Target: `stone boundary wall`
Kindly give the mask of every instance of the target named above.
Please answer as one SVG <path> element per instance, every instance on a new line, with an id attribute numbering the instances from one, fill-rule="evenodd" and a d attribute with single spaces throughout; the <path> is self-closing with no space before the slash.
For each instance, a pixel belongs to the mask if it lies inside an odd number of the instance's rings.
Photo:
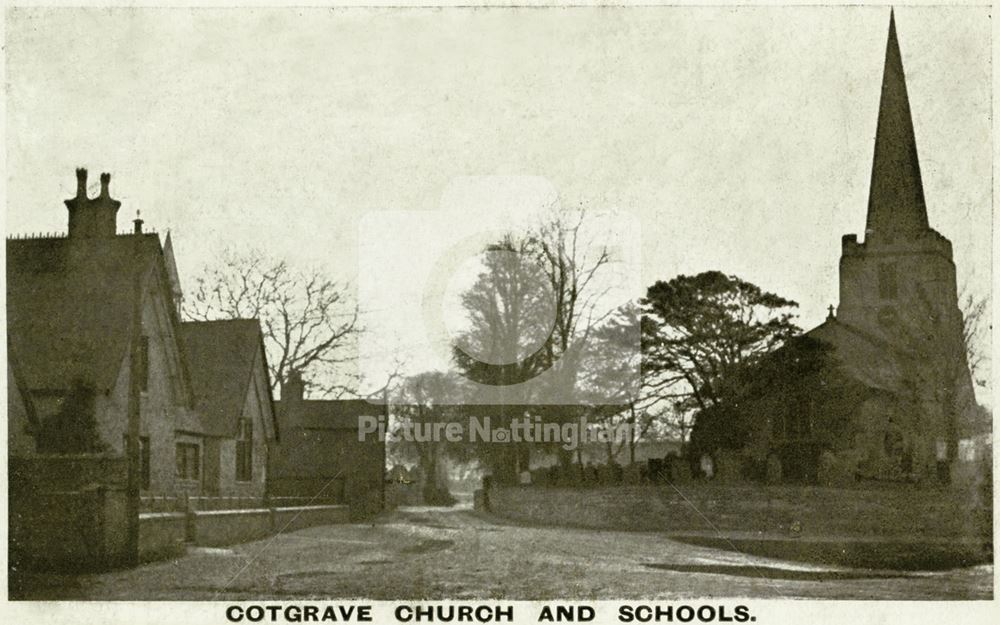
<path id="1" fill-rule="evenodd" d="M 173 557 L 183 554 L 186 544 L 205 546 L 224 546 L 263 538 L 271 535 L 319 525 L 348 523 L 350 516 L 348 505 L 323 505 L 317 506 L 203 511 L 140 513 L 140 559 L 144 561 Z"/>
<path id="2" fill-rule="evenodd" d="M 127 542 L 128 502 L 126 491 L 127 466 L 124 458 L 103 454 L 74 454 L 8 458 L 8 555 L 11 566 L 20 569 L 50 570 L 54 569 L 78 572 L 105 570 L 119 566 L 132 560 Z"/>
<path id="3" fill-rule="evenodd" d="M 144 562 L 173 557 L 184 553 L 187 533 L 187 514 L 176 512 L 164 512 L 160 513 L 141 513 L 139 523 L 139 559 Z"/>
<path id="4" fill-rule="evenodd" d="M 272 534 L 274 523 L 271 509 L 259 508 L 252 509 L 209 511 L 195 511 L 188 515 L 189 541 L 197 545 L 206 546 L 221 546 L 245 542 L 262 538 Z"/>
<path id="5" fill-rule="evenodd" d="M 96 487 L 80 491 L 19 493 L 11 496 L 9 504 L 8 545 L 8 556 L 13 567 L 28 570 L 54 569 L 81 572 L 104 570 L 119 566 L 130 560 L 126 542 L 127 508 L 125 492 L 118 489 Z"/>
<path id="6" fill-rule="evenodd" d="M 8 556 L 11 565 L 21 570 L 84 572 L 114 569 L 134 561 L 135 553 L 130 551 L 127 541 L 129 510 L 126 491 L 127 463 L 123 457 L 103 454 L 78 454 L 74 455 L 49 455 L 27 458 L 9 457 L 9 491 Z M 327 501 L 294 497 L 268 499 L 217 497 L 147 497 L 139 501 L 147 509 L 139 513 L 139 561 L 149 561 L 183 554 L 186 544 L 209 545 L 228 545 L 316 525 L 347 523 L 351 517 L 349 505 L 329 505 Z M 228 505 L 241 509 L 220 510 L 216 508 Z"/>
<path id="7" fill-rule="evenodd" d="M 740 532 L 771 536 L 780 535 L 805 538 L 848 537 L 927 537 L 975 540 L 991 537 L 992 522 L 966 492 L 947 489 L 921 489 L 907 484 L 871 489 L 750 485 L 656 485 L 579 488 L 524 486 L 496 486 L 477 494 L 476 505 L 501 517 L 527 523 L 602 529 L 667 532 L 676 534 L 706 532 Z"/>
<path id="8" fill-rule="evenodd" d="M 350 510 L 348 505 L 327 505 L 323 506 L 309 506 L 278 508 L 272 508 L 273 533 L 282 533 L 319 525 L 345 524 L 350 522 Z"/>

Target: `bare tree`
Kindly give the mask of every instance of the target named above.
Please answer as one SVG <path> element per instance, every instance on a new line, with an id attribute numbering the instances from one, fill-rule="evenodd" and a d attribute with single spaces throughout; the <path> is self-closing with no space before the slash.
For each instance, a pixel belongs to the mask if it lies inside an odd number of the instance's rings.
<path id="1" fill-rule="evenodd" d="M 507 387 L 499 404 L 529 405 L 534 398 L 521 393 L 549 393 L 565 402 L 584 400 L 579 381 L 585 347 L 592 332 L 602 319 L 614 311 L 614 306 L 602 307 L 611 283 L 602 270 L 613 261 L 608 247 L 599 241 L 600 233 L 588 223 L 586 211 L 551 209 L 535 227 L 522 232 L 509 234 L 484 250 L 483 269 L 472 286 L 461 298 L 470 328 L 456 343 L 453 353 L 456 366 L 466 377 L 482 384 Z M 492 457 L 494 475 L 510 477 L 527 462 L 527 444 L 511 444 Z M 546 386 L 518 387 L 514 385 L 538 376 L 546 372 Z M 577 415 L 572 410 L 560 415 L 548 414 L 552 420 L 571 419 Z M 560 458 L 565 465 L 571 458 L 560 448 Z M 514 415 L 501 411 L 501 425 Z"/>
<path id="2" fill-rule="evenodd" d="M 991 327 L 989 319 L 990 307 L 990 298 L 985 295 L 976 295 L 966 284 L 961 290 L 958 297 L 963 319 L 962 337 L 966 352 L 969 369 L 973 380 L 978 387 L 986 387 L 988 383 L 990 362 L 988 349 L 983 349 L 988 343 Z"/>
<path id="3" fill-rule="evenodd" d="M 608 247 L 594 240 L 600 234 L 588 228 L 587 215 L 583 209 L 564 210 L 552 208 L 535 227 L 522 234 L 509 234 L 485 250 L 484 269 L 477 281 L 463 296 L 462 301 L 472 328 L 459 342 L 470 345 L 493 362 L 517 363 L 516 367 L 484 369 L 497 375 L 504 374 L 508 380 L 523 381 L 549 369 L 555 369 L 554 382 L 564 389 L 576 389 L 584 347 L 595 327 L 615 310 L 613 306 L 602 309 L 602 300 L 611 288 L 603 269 L 613 261 Z M 478 372 L 474 365 L 460 350 L 455 352 L 457 364 L 465 374 Z M 526 347 L 541 345 L 536 353 Z"/>
<path id="4" fill-rule="evenodd" d="M 562 373 L 560 383 L 569 388 L 575 387 L 580 364 L 579 356 L 594 327 L 614 310 L 600 310 L 599 303 L 609 290 L 609 286 L 602 283 L 602 269 L 613 261 L 607 245 L 596 244 L 592 237 L 597 235 L 587 230 L 586 213 L 582 208 L 560 210 L 553 208 L 528 238 L 539 260 L 539 264 L 551 290 L 554 314 L 553 335 L 547 345 L 548 366 L 559 366 Z"/>
<path id="5" fill-rule="evenodd" d="M 536 263 L 530 242 L 509 235 L 489 246 L 482 254 L 483 269 L 472 286 L 462 294 L 461 301 L 470 328 L 456 342 L 453 351 L 456 364 L 467 377 L 482 384 L 505 385 L 529 380 L 549 365 L 541 349 L 549 338 L 548 325 L 554 314 L 553 302 L 546 292 L 544 276 Z"/>
<path id="6" fill-rule="evenodd" d="M 654 367 L 644 367 L 638 339 L 643 311 L 638 302 L 632 301 L 619 308 L 594 329 L 584 357 L 580 380 L 584 394 L 594 394 L 592 418 L 608 426 L 628 425 L 628 438 L 607 442 L 609 461 L 617 457 L 627 444 L 629 462 L 634 462 L 638 443 L 647 440 L 674 439 L 686 444 L 694 422 L 694 411 L 664 391 L 664 380 L 675 379 Z M 593 360 L 600 361 L 595 367 Z"/>
<path id="7" fill-rule="evenodd" d="M 286 261 L 266 256 L 261 251 L 238 252 L 231 249 L 225 251 L 214 265 L 207 266 L 196 280 L 193 289 L 184 300 L 184 317 L 190 320 L 201 321 L 222 319 L 255 318 L 261 321 L 272 384 L 277 388 L 293 370 L 301 372 L 309 386 L 323 394 L 342 394 L 346 389 L 339 367 L 353 360 L 355 334 L 358 330 L 358 309 L 348 301 L 348 285 L 331 278 L 318 269 L 302 271 L 291 268 Z"/>

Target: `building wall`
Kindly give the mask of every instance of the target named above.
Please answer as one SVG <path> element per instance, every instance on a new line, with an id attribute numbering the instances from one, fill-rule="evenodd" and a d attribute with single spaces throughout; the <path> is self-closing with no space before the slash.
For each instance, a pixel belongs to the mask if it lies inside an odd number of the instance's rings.
<path id="1" fill-rule="evenodd" d="M 179 368 L 179 353 L 160 280 L 149 279 L 142 304 L 142 333 L 149 341 L 147 390 L 140 393 L 140 436 L 148 438 L 150 462 L 150 493 L 200 492 L 200 485 L 189 482 L 179 485 L 176 478 L 176 431 L 178 424 L 182 423 L 186 412 Z M 124 454 L 126 437 L 131 365 L 131 354 L 125 353 L 115 386 L 107 396 L 98 395 L 96 407 L 101 435 L 111 452 Z"/>
<path id="2" fill-rule="evenodd" d="M 264 495 L 267 473 L 268 437 L 273 435 L 273 429 L 266 421 L 273 422 L 263 361 L 258 362 L 253 382 L 248 386 L 243 412 L 253 423 L 253 480 L 239 483 L 235 478 L 236 451 L 235 426 L 231 437 L 206 437 L 199 434 L 201 427 L 198 416 L 185 406 L 187 391 L 182 374 L 177 340 L 163 281 L 157 275 L 148 279 L 142 307 L 142 334 L 148 338 L 148 368 L 147 389 L 140 394 L 140 436 L 148 440 L 151 484 L 144 494 L 187 494 L 235 495 L 260 497 Z M 128 412 L 131 368 L 131 354 L 125 353 L 113 388 L 107 393 L 98 393 L 95 402 L 98 429 L 109 453 L 124 454 Z M 200 476 L 196 481 L 177 477 L 177 442 L 189 442 L 199 445 Z M 58 403 L 53 400 L 51 411 Z"/>
<path id="3" fill-rule="evenodd" d="M 892 326 L 892 316 L 899 322 L 913 323 L 927 319 L 931 310 L 941 317 L 942 323 L 953 324 L 960 316 L 958 309 L 955 267 L 951 259 L 950 244 L 934 232 L 916 240 L 905 240 L 897 243 L 859 244 L 850 239 L 844 242 L 840 266 L 840 305 L 838 309 L 838 320 L 890 341 L 897 341 L 900 335 Z M 896 279 L 896 296 L 891 298 L 883 297 L 880 291 L 880 276 L 883 266 L 893 266 Z"/>
<path id="4" fill-rule="evenodd" d="M 245 496 L 262 497 L 265 491 L 266 477 L 267 473 L 266 462 L 268 447 L 255 423 L 252 456 L 253 468 L 251 481 L 236 481 L 236 449 L 237 443 L 235 439 L 219 439 L 220 486 L 219 494 L 225 496 Z"/>
<path id="5" fill-rule="evenodd" d="M 385 449 L 384 443 L 369 435 L 359 442 L 357 429 L 323 429 L 286 428 L 282 433 L 282 438 L 271 459 L 268 491 L 271 496 L 285 496 L 330 498 L 350 505 L 353 514 L 357 517 L 373 514 L 383 507 Z"/>
<path id="6" fill-rule="evenodd" d="M 203 494 L 209 496 L 218 496 L 222 494 L 221 484 L 222 476 L 222 459 L 223 453 L 222 449 L 225 439 L 214 437 L 206 437 L 203 441 L 203 450 L 204 454 L 203 467 Z"/>
<path id="7" fill-rule="evenodd" d="M 266 490 L 269 448 L 273 424 L 273 414 L 267 391 L 267 377 L 262 363 L 259 359 L 255 365 L 253 380 L 248 385 L 241 416 L 250 420 L 252 425 L 252 472 L 250 481 L 237 481 L 236 476 L 237 442 L 235 438 L 222 439 L 218 442 L 219 450 L 219 490 L 221 495 L 232 495 L 262 497 Z"/>
<path id="8" fill-rule="evenodd" d="M 345 491 L 343 486 L 347 480 L 347 471 L 351 463 L 361 459 L 354 457 L 351 438 L 356 438 L 356 431 L 347 429 L 310 429 L 284 427 L 280 441 L 270 459 L 270 471 L 269 494 L 276 496 L 322 497 L 344 502 Z"/>
<path id="9" fill-rule="evenodd" d="M 12 458 L 8 470 L 10 500 L 9 545 L 10 561 L 19 568 L 60 569 L 76 572 L 102 569 L 119 565 L 129 560 L 127 540 L 127 500 L 126 491 L 127 467 L 124 458 L 98 454 L 64 454 Z"/>
<path id="10" fill-rule="evenodd" d="M 364 441 L 357 440 L 357 432 L 352 430 L 353 440 L 351 445 L 350 464 L 345 464 L 345 473 L 347 477 L 345 488 L 347 502 L 351 508 L 352 518 L 362 518 L 377 513 L 384 508 L 385 466 L 385 444 L 376 437 L 366 436 Z"/>
<path id="11" fill-rule="evenodd" d="M 36 455 L 36 441 L 31 432 L 31 425 L 28 415 L 28 411 L 9 361 L 7 366 L 8 422 L 8 456 L 25 457 Z"/>
<path id="12" fill-rule="evenodd" d="M 962 338 L 962 315 L 959 309 L 955 273 L 950 243 L 938 233 L 931 231 L 919 238 L 860 244 L 852 237 L 845 237 L 840 265 L 840 305 L 837 315 L 839 321 L 886 341 L 900 353 L 901 379 L 896 391 L 898 404 L 896 412 L 872 413 L 859 414 L 859 426 L 874 433 L 872 419 L 888 432 L 887 419 L 893 419 L 892 427 L 901 430 L 916 470 L 921 473 L 935 472 L 941 443 L 946 447 L 947 460 L 955 460 L 960 429 L 976 406 Z M 884 265 L 893 267 L 896 290 L 895 297 L 887 297 L 880 289 Z M 872 462 L 878 462 L 875 452 L 880 444 L 877 435 L 866 443 Z"/>

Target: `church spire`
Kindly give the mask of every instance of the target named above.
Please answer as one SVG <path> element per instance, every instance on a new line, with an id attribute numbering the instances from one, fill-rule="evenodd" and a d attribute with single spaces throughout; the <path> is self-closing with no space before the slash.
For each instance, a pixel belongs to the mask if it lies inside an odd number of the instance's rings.
<path id="1" fill-rule="evenodd" d="M 912 121 L 893 13 L 891 11 L 874 152 L 866 228 L 866 241 L 871 237 L 882 240 L 900 237 L 910 238 L 929 228 Z"/>

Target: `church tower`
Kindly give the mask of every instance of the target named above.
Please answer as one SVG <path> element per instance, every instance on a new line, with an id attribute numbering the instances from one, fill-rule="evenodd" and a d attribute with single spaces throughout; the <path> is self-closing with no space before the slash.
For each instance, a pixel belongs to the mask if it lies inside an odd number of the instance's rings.
<path id="1" fill-rule="evenodd" d="M 843 236 L 840 266 L 840 304 L 836 320 L 896 344 L 904 333 L 932 331 L 938 335 L 946 327 L 953 331 L 956 323 L 961 324 L 951 242 L 929 226 L 913 124 L 894 19 L 891 13 L 882 83 L 864 241 L 859 243 L 856 234 Z"/>
<path id="2" fill-rule="evenodd" d="M 951 242 L 929 225 L 914 129 L 895 24 L 891 13 L 884 65 L 864 240 L 860 243 L 856 234 L 843 235 L 840 265 L 840 302 L 837 314 L 814 332 L 814 336 L 841 336 L 834 343 L 863 342 L 871 347 L 869 352 L 841 350 L 849 368 L 868 371 L 863 377 L 881 380 L 874 387 L 891 392 L 892 400 L 867 412 L 861 420 L 876 448 L 884 446 L 904 473 L 946 467 L 955 460 L 959 432 L 976 402 L 964 344 L 962 315 L 959 306 Z"/>

